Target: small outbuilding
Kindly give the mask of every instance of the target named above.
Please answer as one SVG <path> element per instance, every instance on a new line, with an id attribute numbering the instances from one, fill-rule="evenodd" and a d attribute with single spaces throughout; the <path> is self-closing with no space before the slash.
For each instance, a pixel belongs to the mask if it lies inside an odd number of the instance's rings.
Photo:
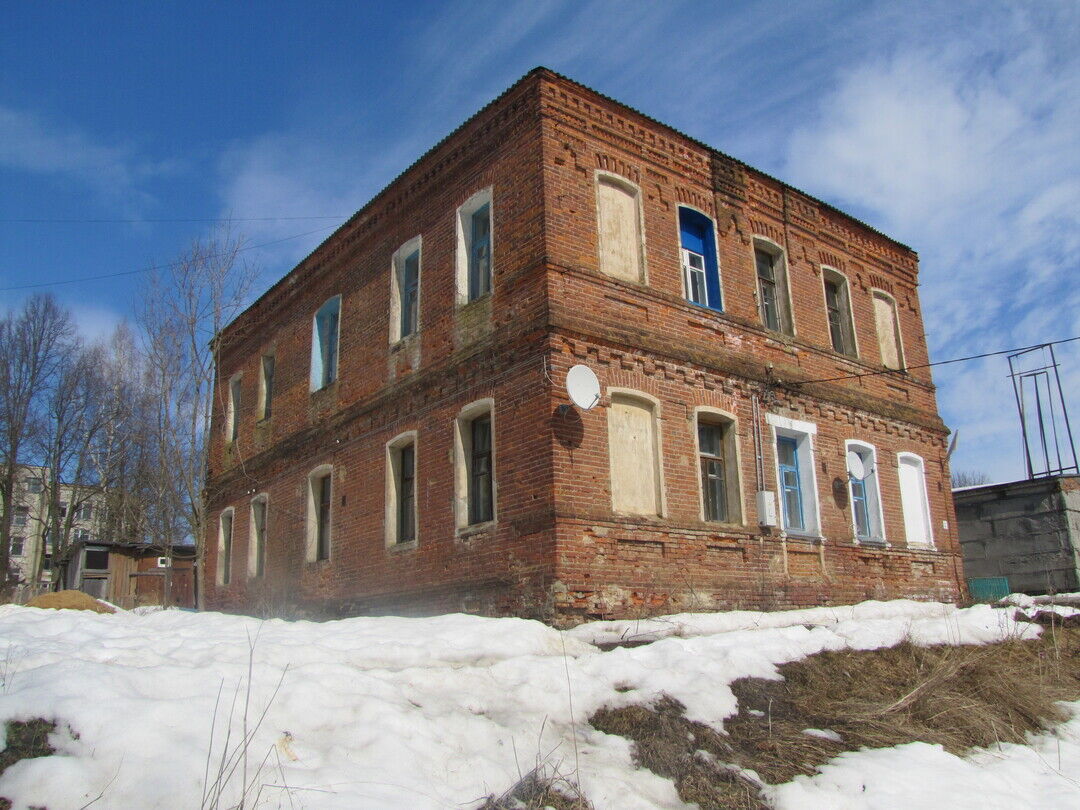
<path id="1" fill-rule="evenodd" d="M 1040 594 L 1080 591 L 1080 476 L 1073 474 L 1037 478 L 1000 484 L 953 489 L 965 573 L 972 595 L 977 598 L 1012 592 Z"/>

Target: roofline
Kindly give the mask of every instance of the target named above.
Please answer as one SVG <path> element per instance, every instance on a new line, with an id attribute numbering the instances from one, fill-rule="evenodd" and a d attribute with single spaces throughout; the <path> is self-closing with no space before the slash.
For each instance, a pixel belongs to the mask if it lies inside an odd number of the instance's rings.
<path id="1" fill-rule="evenodd" d="M 720 156 L 748 170 L 779 184 L 782 188 L 794 191 L 815 202 L 827 210 L 855 223 L 896 246 L 919 256 L 915 250 L 831 204 L 779 179 L 631 106 L 545 66 L 537 66 L 529 71 L 434 144 L 388 182 L 359 209 L 301 259 L 288 271 L 227 324 L 219 334 L 226 332 L 250 311 L 254 309 L 276 290 L 299 268 L 306 263 L 328 243 L 356 221 L 369 209 L 396 183 L 414 168 L 485 113 L 535 76 L 542 75 L 562 81 L 621 107 L 709 152 Z"/>

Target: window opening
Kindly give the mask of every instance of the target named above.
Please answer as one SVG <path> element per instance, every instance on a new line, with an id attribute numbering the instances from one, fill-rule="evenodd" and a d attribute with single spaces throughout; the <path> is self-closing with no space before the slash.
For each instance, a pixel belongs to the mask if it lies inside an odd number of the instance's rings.
<path id="1" fill-rule="evenodd" d="M 489 413 L 472 420 L 470 433 L 471 441 L 468 497 L 469 505 L 469 524 L 475 524 L 493 520 L 493 505 L 491 463 L 491 421 Z"/>
<path id="2" fill-rule="evenodd" d="M 415 514 L 415 444 L 409 444 L 399 448 L 398 467 L 399 478 L 397 490 L 398 503 L 397 508 L 397 535 L 396 540 L 399 544 L 413 541 L 416 537 Z"/>
<path id="3" fill-rule="evenodd" d="M 698 428 L 701 479 L 704 498 L 704 512 L 706 521 L 725 522 L 729 520 L 726 473 L 727 462 L 725 457 L 724 438 L 724 430 L 722 426 L 714 423 L 699 423 Z"/>
<path id="4" fill-rule="evenodd" d="M 797 444 L 795 439 L 787 437 L 777 437 L 778 462 L 785 522 L 785 527 L 798 531 L 805 531 L 805 526 Z"/>

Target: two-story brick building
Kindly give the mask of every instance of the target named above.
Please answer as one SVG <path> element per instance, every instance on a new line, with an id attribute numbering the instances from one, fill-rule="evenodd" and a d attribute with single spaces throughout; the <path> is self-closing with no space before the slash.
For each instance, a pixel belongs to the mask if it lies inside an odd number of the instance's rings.
<path id="1" fill-rule="evenodd" d="M 961 586 L 945 453 L 947 431 L 937 412 L 917 292 L 916 253 L 835 209 L 563 76 L 538 67 L 410 166 L 222 333 L 209 481 L 206 594 L 210 607 L 253 611 L 273 601 L 321 615 L 458 610 L 557 617 L 633 615 L 640 611 L 845 603 L 873 597 L 956 598 Z M 568 406 L 565 375 L 577 363 L 592 368 L 600 382 L 600 401 L 591 410 Z"/>

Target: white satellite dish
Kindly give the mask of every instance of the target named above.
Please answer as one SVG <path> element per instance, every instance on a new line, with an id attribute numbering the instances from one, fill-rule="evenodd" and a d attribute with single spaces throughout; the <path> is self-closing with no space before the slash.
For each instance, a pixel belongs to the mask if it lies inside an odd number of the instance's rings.
<path id="1" fill-rule="evenodd" d="M 853 450 L 849 450 L 846 457 L 848 470 L 850 476 L 856 479 L 862 479 L 866 477 L 867 471 L 864 461 L 861 455 Z"/>
<path id="2" fill-rule="evenodd" d="M 587 366 L 579 364 L 569 369 L 566 376 L 566 389 L 573 403 L 584 410 L 590 410 L 600 401 L 600 387 L 598 379 L 593 371 Z"/>

